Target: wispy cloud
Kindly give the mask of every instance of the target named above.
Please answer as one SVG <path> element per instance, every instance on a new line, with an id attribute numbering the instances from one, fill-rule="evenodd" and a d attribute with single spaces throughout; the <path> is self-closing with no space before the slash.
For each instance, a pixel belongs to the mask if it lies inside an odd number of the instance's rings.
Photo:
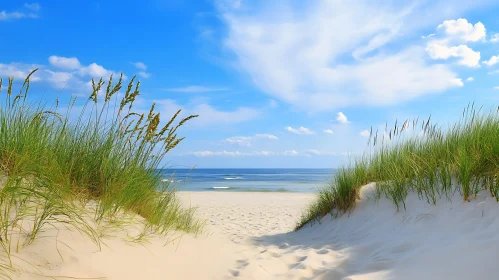
<path id="1" fill-rule="evenodd" d="M 262 112 L 258 109 L 247 107 L 239 107 L 229 111 L 220 110 L 206 103 L 189 104 L 191 103 L 182 105 L 177 103 L 177 101 L 170 99 L 156 100 L 156 102 L 163 114 L 170 115 L 181 109 L 183 110 L 180 117 L 184 117 L 191 114 L 196 114 L 201 116 L 191 121 L 189 125 L 200 127 L 215 125 L 229 125 L 248 121 L 256 119 L 261 116 Z"/>
<path id="2" fill-rule="evenodd" d="M 370 132 L 367 130 L 362 130 L 360 133 L 361 136 L 364 137 L 369 137 L 370 136 Z"/>
<path id="3" fill-rule="evenodd" d="M 30 10 L 28 11 L 14 11 L 8 12 L 4 10 L 0 11 L 0 21 L 14 20 L 18 19 L 27 18 L 37 18 L 39 17 L 37 13 L 40 9 L 40 5 L 37 3 L 29 4 L 25 3 L 23 7 L 26 9 L 24 10 Z"/>
<path id="4" fill-rule="evenodd" d="M 265 139 L 276 140 L 280 139 L 276 136 L 271 134 L 257 134 L 253 136 L 236 136 L 225 139 L 224 142 L 231 144 L 235 144 L 243 146 L 251 146 L 253 141 L 259 139 Z"/>
<path id="5" fill-rule="evenodd" d="M 147 68 L 147 64 L 146 66 L 143 62 L 131 62 L 131 64 L 135 66 L 137 69 L 142 70 L 137 73 L 137 75 L 144 78 L 148 78 L 151 77 L 151 73 L 146 72 Z"/>
<path id="6" fill-rule="evenodd" d="M 223 150 L 225 151 L 203 151 L 189 152 L 182 155 L 193 155 L 198 157 L 219 156 L 229 156 L 233 157 L 240 156 L 269 156 L 276 155 L 277 153 L 269 151 L 259 151 L 247 152 L 233 151 L 229 151 Z"/>
<path id="7" fill-rule="evenodd" d="M 132 64 L 138 69 L 143 70 L 147 70 L 147 66 L 142 62 L 131 62 L 131 64 Z"/>
<path id="8" fill-rule="evenodd" d="M 471 82 L 475 79 L 472 77 L 468 77 L 466 80 L 466 82 Z"/>
<path id="9" fill-rule="evenodd" d="M 41 7 L 38 3 L 34 3 L 30 4 L 25 2 L 24 7 L 28 9 L 36 12 L 40 10 L 41 8 Z"/>
<path id="10" fill-rule="evenodd" d="M 334 133 L 333 130 L 330 129 L 327 129 L 323 130 L 324 133 L 329 134 L 333 134 Z"/>
<path id="11" fill-rule="evenodd" d="M 229 88 L 221 87 L 212 87 L 202 86 L 193 85 L 189 86 L 174 88 L 169 88 L 165 89 L 165 91 L 176 92 L 195 93 L 213 92 L 220 91 L 227 91 L 228 89 Z"/>
<path id="12" fill-rule="evenodd" d="M 272 156 L 303 156 L 307 157 L 314 156 L 335 156 L 337 155 L 348 156 L 352 154 L 348 153 L 337 153 L 329 151 L 325 151 L 312 149 L 301 151 L 302 152 L 292 149 L 288 150 L 282 151 L 281 152 L 269 151 L 251 151 L 247 152 L 235 151 L 229 151 L 225 150 L 221 151 L 211 151 L 207 150 L 203 151 L 188 152 L 181 155 L 192 155 L 198 157 L 223 156 L 235 157 L 239 157 Z"/>
<path id="13" fill-rule="evenodd" d="M 308 135 L 315 134 L 315 131 L 314 131 L 303 126 L 296 129 L 292 127 L 288 126 L 284 128 L 290 132 L 296 134 L 303 134 Z"/>
<path id="14" fill-rule="evenodd" d="M 381 1 L 375 5 L 366 0 L 344 2 L 340 4 L 336 1 L 313 1 L 305 7 L 297 2 L 289 1 L 276 3 L 267 1 L 244 2 L 244 8 L 236 8 L 225 1 L 219 0 L 218 10 L 228 30 L 227 35 L 223 40 L 226 47 L 235 55 L 238 68 L 248 75 L 257 87 L 274 98 L 308 111 L 328 111 L 351 105 L 389 105 L 407 101 L 462 85 L 450 65 L 443 65 L 429 62 L 422 42 L 406 43 L 405 38 L 424 28 L 429 28 L 459 13 L 471 5 L 461 5 L 442 14 L 441 9 L 455 3 L 449 0 L 407 4 L 396 4 L 392 1 Z M 466 38 L 480 37 L 479 31 L 466 34 Z M 387 47 L 393 43 L 401 46 L 395 49 Z M 269 11 L 274 11 L 279 15 L 268 17 Z"/>
<path id="15" fill-rule="evenodd" d="M 337 154 L 333 152 L 323 151 L 314 149 L 310 149 L 305 152 L 315 155 L 335 155 Z"/>

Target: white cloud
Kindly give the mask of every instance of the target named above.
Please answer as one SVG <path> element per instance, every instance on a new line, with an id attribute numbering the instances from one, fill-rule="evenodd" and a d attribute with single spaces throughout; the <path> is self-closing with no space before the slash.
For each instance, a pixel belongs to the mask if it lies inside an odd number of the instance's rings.
<path id="1" fill-rule="evenodd" d="M 369 137 L 370 136 L 370 132 L 367 130 L 362 130 L 360 133 L 361 136 L 365 137 Z"/>
<path id="2" fill-rule="evenodd" d="M 472 77 L 468 77 L 466 80 L 466 82 L 471 82 L 475 79 Z"/>
<path id="3" fill-rule="evenodd" d="M 48 58 L 49 64 L 55 67 L 68 70 L 75 70 L 81 68 L 81 65 L 79 61 L 76 57 L 62 57 L 53 55 Z"/>
<path id="4" fill-rule="evenodd" d="M 298 153 L 296 150 L 288 150 L 284 152 L 283 155 L 295 156 L 299 154 Z"/>
<path id="5" fill-rule="evenodd" d="M 38 12 L 41 8 L 39 4 L 37 3 L 33 3 L 31 4 L 25 3 L 24 6 L 26 8 L 36 12 L 37 10 Z"/>
<path id="6" fill-rule="evenodd" d="M 185 154 L 189 155 L 193 155 L 198 157 L 215 156 L 241 156 L 250 155 L 248 154 L 239 152 L 239 151 L 232 152 L 223 150 L 225 151 L 214 152 L 216 151 L 207 151 L 189 152 Z"/>
<path id="7" fill-rule="evenodd" d="M 473 25 L 465 19 L 461 18 L 457 20 L 447 20 L 437 26 L 437 35 L 428 41 L 426 49 L 427 52 L 432 59 L 441 59 L 446 60 L 452 57 L 459 58 L 458 64 L 470 67 L 478 67 L 480 59 L 480 52 L 474 50 L 468 46 L 461 43 L 472 42 L 476 42 L 480 40 L 484 41 L 486 34 L 485 26 L 480 22 Z"/>
<path id="8" fill-rule="evenodd" d="M 336 155 L 336 153 L 332 152 L 323 151 L 312 149 L 310 149 L 305 152 L 316 155 Z"/>
<path id="9" fill-rule="evenodd" d="M 495 86 L 497 87 L 494 87 L 494 89 L 499 90 L 499 86 Z"/>
<path id="10" fill-rule="evenodd" d="M 270 99 L 268 105 L 269 103 L 269 107 L 275 109 L 273 108 L 277 108 L 279 106 L 278 102 L 274 101 L 276 100 Z"/>
<path id="11" fill-rule="evenodd" d="M 329 134 L 333 134 L 334 133 L 333 130 L 330 129 L 327 129 L 323 130 L 324 133 Z"/>
<path id="12" fill-rule="evenodd" d="M 142 70 L 137 73 L 137 75 L 143 78 L 147 78 L 151 77 L 151 73 L 146 72 L 147 68 L 147 66 L 142 62 L 134 62 L 130 63 L 133 64 L 137 69 Z"/>
<path id="13" fill-rule="evenodd" d="M 136 68 L 140 70 L 145 70 L 143 71 L 147 70 L 147 66 L 142 62 L 135 62 L 133 63 L 132 61 L 132 63 Z"/>
<path id="14" fill-rule="evenodd" d="M 102 66 L 97 64 L 98 63 L 91 63 L 91 64 L 85 67 L 81 67 L 79 70 L 81 75 L 85 76 L 89 76 L 93 78 L 97 78 L 98 79 L 102 77 L 105 78 L 110 77 L 114 72 L 110 70 L 106 69 Z"/>
<path id="15" fill-rule="evenodd" d="M 396 4 L 392 1 L 373 2 L 360 0 L 347 2 L 329 1 L 315 1 L 295 6 L 292 1 L 279 3 L 264 1 L 246 2 L 247 7 L 238 9 L 222 4 L 218 6 L 221 16 L 228 29 L 227 36 L 224 40 L 225 46 L 235 54 L 238 68 L 248 74 L 253 82 L 263 91 L 277 99 L 308 111 L 333 110 L 339 107 L 362 104 L 367 105 L 378 105 L 395 104 L 422 96 L 444 91 L 456 85 L 457 76 L 448 66 L 442 65 L 426 64 L 424 47 L 403 45 L 395 49 L 386 49 L 385 45 L 404 40 L 402 33 L 409 34 L 429 24 L 434 24 L 457 11 L 470 6 L 465 4 L 450 11 L 436 13 L 453 2 L 429 2 L 424 6 Z M 352 54 L 358 59 L 354 62 L 344 62 L 351 61 Z M 434 17 L 423 16 L 430 12 Z"/>
<path id="16" fill-rule="evenodd" d="M 39 68 L 42 66 L 33 64 L 16 63 L 4 64 L 0 63 L 0 77 L 12 77 L 15 79 L 22 80 L 26 79 L 26 78 L 30 72 L 37 68 Z M 41 79 L 39 71 L 32 76 L 31 77 L 30 81 L 34 82 L 42 80 Z"/>
<path id="17" fill-rule="evenodd" d="M 253 120 L 261 116 L 261 111 L 253 108 L 243 107 L 239 107 L 231 111 L 221 111 L 206 103 L 192 104 L 180 105 L 174 100 L 166 99 L 156 101 L 162 113 L 166 115 L 171 115 L 181 108 L 183 111 L 180 117 L 184 117 L 191 114 L 196 114 L 200 116 L 192 120 L 189 125 L 197 126 L 198 127 L 202 126 L 232 124 Z"/>
<path id="18" fill-rule="evenodd" d="M 271 134 L 256 134 L 255 137 L 258 138 L 265 138 L 273 140 L 277 140 L 280 139 L 276 136 Z"/>
<path id="19" fill-rule="evenodd" d="M 486 35 L 486 30 L 484 25 L 480 22 L 478 22 L 474 25 L 470 23 L 464 18 L 460 18 L 457 20 L 445 20 L 442 24 L 438 25 L 437 30 L 443 32 L 446 36 L 450 38 L 457 39 L 463 42 L 474 42 L 485 39 Z"/>
<path id="20" fill-rule="evenodd" d="M 296 151 L 297 150 L 287 150 L 283 152 L 263 151 L 239 152 L 241 151 L 207 151 L 209 150 L 204 151 L 188 152 L 182 155 L 193 155 L 198 157 L 219 156 L 229 156 L 233 157 L 250 156 L 297 156 L 301 154 Z"/>
<path id="21" fill-rule="evenodd" d="M 300 127 L 297 129 L 296 129 L 292 127 L 288 126 L 289 127 L 285 127 L 286 130 L 292 133 L 297 134 L 304 134 L 308 135 L 315 134 L 315 132 L 314 131 L 309 129 L 305 127 Z"/>
<path id="22" fill-rule="evenodd" d="M 337 115 L 336 120 L 340 123 L 345 124 L 349 123 L 348 119 L 342 112 L 338 112 Z"/>
<path id="23" fill-rule="evenodd" d="M 244 146 L 251 146 L 253 141 L 257 139 L 265 139 L 276 140 L 280 139 L 277 136 L 269 134 L 257 134 L 253 136 L 236 136 L 225 139 L 225 143 L 226 142 L 230 144 L 236 144 Z"/>
<path id="24" fill-rule="evenodd" d="M 148 78 L 151 77 L 151 74 L 143 71 L 139 71 L 141 72 L 138 72 L 138 75 L 144 78 Z"/>
<path id="25" fill-rule="evenodd" d="M 30 12 L 20 12 L 18 11 L 8 12 L 4 10 L 0 11 L 0 21 L 4 21 L 11 20 L 26 18 L 38 18 L 38 14 L 37 13 L 40 9 L 41 8 L 39 4 L 35 3 L 31 4 L 25 3 L 23 7 L 26 9 L 32 11 Z"/>
<path id="26" fill-rule="evenodd" d="M 176 92 L 195 93 L 211 92 L 218 91 L 224 91 L 228 90 L 227 88 L 219 87 L 214 87 L 198 86 L 192 85 L 194 86 L 189 86 L 176 88 L 172 88 L 164 89 L 167 91 Z"/>
<path id="27" fill-rule="evenodd" d="M 499 55 L 495 55 L 497 56 L 491 56 L 491 58 L 489 60 L 483 61 L 483 63 L 489 66 L 492 66 L 498 63 L 499 63 Z"/>
<path id="28" fill-rule="evenodd" d="M 499 42 L 499 33 L 494 33 L 496 34 L 492 34 L 490 40 L 490 42 L 495 43 Z"/>
<path id="29" fill-rule="evenodd" d="M 458 62 L 458 64 L 470 67 L 475 67 L 479 66 L 480 56 L 480 52 L 474 51 L 469 47 L 465 45 L 462 45 L 449 47 L 437 41 L 433 42 L 430 42 L 427 47 L 426 50 L 432 59 L 443 59 L 445 60 L 451 57 L 455 57 L 462 58 Z"/>
<path id="30" fill-rule="evenodd" d="M 69 83 L 73 78 L 73 74 L 68 72 L 56 72 L 49 70 L 44 70 L 49 74 L 48 81 L 51 82 L 56 88 L 61 89 L 67 87 Z"/>

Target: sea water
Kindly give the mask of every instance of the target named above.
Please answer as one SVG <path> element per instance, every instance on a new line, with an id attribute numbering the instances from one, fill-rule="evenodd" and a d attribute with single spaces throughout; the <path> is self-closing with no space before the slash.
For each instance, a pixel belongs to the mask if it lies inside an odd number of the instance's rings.
<path id="1" fill-rule="evenodd" d="M 315 192 L 320 188 L 325 187 L 334 173 L 334 169 L 163 169 L 161 172 L 163 176 L 163 181 L 173 186 L 180 191 L 234 191 L 257 192 L 293 192 L 308 193 Z"/>

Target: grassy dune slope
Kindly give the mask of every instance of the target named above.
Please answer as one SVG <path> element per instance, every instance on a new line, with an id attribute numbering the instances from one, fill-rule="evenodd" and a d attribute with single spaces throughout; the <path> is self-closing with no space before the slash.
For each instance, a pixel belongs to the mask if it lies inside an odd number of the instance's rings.
<path id="1" fill-rule="evenodd" d="M 134 82 L 135 77 L 123 87 L 121 76 L 114 84 L 111 77 L 108 83 L 92 81 L 93 91 L 81 110 L 76 111 L 74 98 L 63 115 L 59 114 L 58 101 L 49 109 L 40 104 L 30 105 L 27 98 L 30 84 L 28 76 L 19 92 L 13 92 L 13 79 L 0 80 L 0 91 L 5 101 L 0 103 L 0 173 L 1 177 L 0 200 L 0 246 L 3 251 L 0 255 L 6 256 L 2 268 L 6 271 L 12 269 L 9 257 L 14 247 L 18 249 L 33 242 L 44 228 L 52 223 L 64 223 L 75 227 L 98 243 L 99 238 L 91 224 L 110 221 L 118 223 L 115 218 L 120 212 L 137 213 L 146 219 L 147 225 L 141 237 L 151 233 L 164 234 L 171 229 L 196 232 L 200 229 L 200 223 L 194 219 L 192 209 L 182 209 L 174 191 L 167 183 L 161 181 L 161 175 L 157 170 L 167 153 L 184 139 L 177 137 L 177 129 L 194 116 L 190 116 L 177 122 L 178 111 L 164 126 L 160 126 L 160 114 L 154 111 L 154 104 L 147 113 L 138 113 L 133 110 L 134 101 L 139 94 L 139 82 Z M 90 224 L 85 206 L 90 202 L 96 205 Z M 24 236 L 22 244 L 12 245 L 14 231 Z M 27 220 L 32 223 L 28 229 L 21 223 Z"/>
<path id="2" fill-rule="evenodd" d="M 381 133 L 372 133 L 369 142 L 372 152 L 357 159 L 350 166 L 342 168 L 335 174 L 328 186 L 320 191 L 317 199 L 302 216 L 295 229 L 298 229 L 321 218 L 330 213 L 334 216 L 340 215 L 353 209 L 361 186 L 375 181 L 378 198 L 383 195 L 392 200 L 397 209 L 405 208 L 404 200 L 409 192 L 415 192 L 430 203 L 435 203 L 439 197 L 445 196 L 450 197 L 451 193 L 458 191 L 466 201 L 482 189 L 488 189 L 491 195 L 499 200 L 499 110 L 485 114 L 471 105 L 463 111 L 462 120 L 446 130 L 430 123 L 431 117 L 424 121 L 414 120 L 405 122 Z M 404 137 L 408 131 L 413 133 L 413 137 Z"/>

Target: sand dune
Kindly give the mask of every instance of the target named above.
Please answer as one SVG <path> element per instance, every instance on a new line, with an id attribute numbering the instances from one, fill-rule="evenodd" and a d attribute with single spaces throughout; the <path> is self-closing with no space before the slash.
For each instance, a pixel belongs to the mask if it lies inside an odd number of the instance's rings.
<path id="1" fill-rule="evenodd" d="M 207 220 L 208 233 L 197 238 L 184 234 L 182 240 L 163 246 L 165 239 L 154 238 L 145 246 L 129 244 L 118 238 L 107 239 L 107 244 L 99 253 L 91 242 L 75 233 L 59 232 L 57 246 L 54 238 L 37 240 L 34 244 L 24 249 L 16 257 L 23 258 L 24 268 L 42 275 L 111 279 L 342 279 L 346 280 L 377 279 L 496 279 L 499 274 L 499 267 L 495 265 L 499 252 L 499 204 L 487 194 L 479 194 L 476 199 L 465 203 L 457 193 L 450 201 L 445 198 L 432 205 L 412 194 L 406 200 L 407 210 L 398 212 L 390 201 L 384 198 L 378 201 L 373 201 L 374 185 L 364 186 L 357 208 L 349 214 L 336 219 L 327 216 L 314 226 L 308 226 L 297 232 L 290 232 L 302 211 L 315 197 L 309 194 L 267 193 L 187 192 L 179 194 L 185 203 L 198 206 L 198 214 Z M 48 279 L 34 274 L 23 274 L 14 279 Z M 70 245 L 71 249 L 60 244 Z"/>

